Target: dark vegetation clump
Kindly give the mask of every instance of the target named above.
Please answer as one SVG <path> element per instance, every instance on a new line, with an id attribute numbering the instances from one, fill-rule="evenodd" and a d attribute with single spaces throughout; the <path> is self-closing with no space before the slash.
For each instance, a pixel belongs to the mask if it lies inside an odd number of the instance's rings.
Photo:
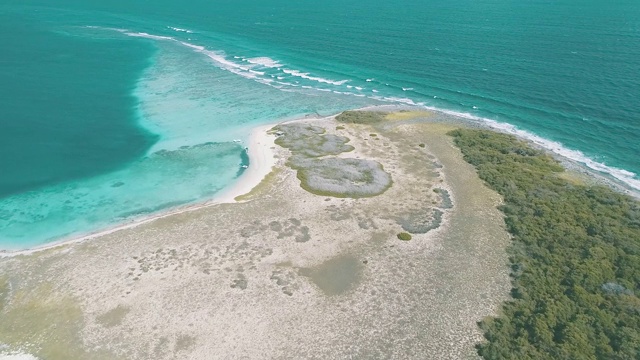
<path id="1" fill-rule="evenodd" d="M 408 241 L 412 239 L 412 235 L 406 232 L 402 232 L 397 235 L 398 239 L 399 239 L 403 241 Z"/>
<path id="2" fill-rule="evenodd" d="M 424 234 L 432 230 L 439 228 L 442 223 L 444 213 L 440 209 L 436 209 L 429 207 L 427 207 L 416 212 L 411 212 L 401 215 L 396 218 L 396 223 L 398 224 L 407 232 L 415 234 Z"/>
<path id="3" fill-rule="evenodd" d="M 273 130 L 282 133 L 274 142 L 278 145 L 289 149 L 295 153 L 307 157 L 320 157 L 330 155 L 336 155 L 345 152 L 353 151 L 354 147 L 347 144 L 350 138 L 329 134 L 325 134 L 325 130 L 321 127 L 303 124 L 294 123 L 292 124 L 284 124 L 276 126 Z"/>
<path id="4" fill-rule="evenodd" d="M 512 299 L 505 303 L 500 316 L 483 320 L 480 324 L 486 340 L 477 346 L 478 353 L 486 359 L 640 359 L 640 300 L 637 295 L 640 285 L 640 204 L 633 199 L 602 186 L 585 186 L 572 184 L 557 175 L 564 170 L 555 160 L 512 136 L 481 130 L 456 130 L 449 133 L 463 153 L 465 160 L 475 166 L 481 178 L 504 198 L 504 204 L 500 208 L 513 241 L 510 251 L 513 283 Z"/>
<path id="5" fill-rule="evenodd" d="M 336 120 L 343 123 L 364 124 L 374 124 L 383 121 L 385 118 L 386 113 L 369 111 L 346 111 L 336 116 Z"/>
<path id="6" fill-rule="evenodd" d="M 297 171 L 297 176 L 301 183 L 302 188 L 314 194 L 323 196 L 359 198 L 376 196 L 387 190 L 392 184 L 391 176 L 385 171 L 380 163 L 370 160 L 350 158 L 340 158 L 331 156 L 340 154 L 354 150 L 353 146 L 346 144 L 351 140 L 346 137 L 325 133 L 325 128 L 302 123 L 281 124 L 272 129 L 278 136 L 274 143 L 290 150 L 292 154 L 287 162 L 288 166 Z"/>
<path id="7" fill-rule="evenodd" d="M 453 207 L 453 203 L 451 197 L 449 193 L 446 189 L 436 188 L 434 188 L 433 191 L 434 193 L 439 194 L 441 198 L 439 207 L 442 209 L 450 209 Z"/>
<path id="8" fill-rule="evenodd" d="M 392 178 L 379 163 L 371 160 L 348 158 L 325 158 L 321 159 L 300 159 L 290 162 L 290 166 L 298 170 L 297 176 L 301 183 L 302 188 L 314 194 L 324 196 L 358 198 L 371 197 L 384 193 L 392 184 Z"/>

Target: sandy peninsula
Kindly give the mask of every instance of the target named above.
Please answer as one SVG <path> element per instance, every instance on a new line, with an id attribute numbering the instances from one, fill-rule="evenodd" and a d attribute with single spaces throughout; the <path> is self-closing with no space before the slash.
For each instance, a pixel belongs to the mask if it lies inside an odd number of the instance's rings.
<path id="1" fill-rule="evenodd" d="M 211 202 L 178 209 L 97 234 L 35 251 L 7 254 L 0 262 L 0 354 L 30 354 L 40 359 L 172 359 L 427 358 L 467 359 L 477 357 L 473 346 L 483 339 L 476 322 L 497 312 L 510 289 L 505 248 L 509 242 L 502 215 L 496 208 L 502 198 L 485 186 L 446 134 L 454 126 L 442 122 L 438 113 L 405 111 L 339 121 L 335 118 L 305 119 L 255 129 L 248 147 L 251 164 L 236 184 Z M 398 233 L 411 233 L 410 241 L 399 240 Z"/>

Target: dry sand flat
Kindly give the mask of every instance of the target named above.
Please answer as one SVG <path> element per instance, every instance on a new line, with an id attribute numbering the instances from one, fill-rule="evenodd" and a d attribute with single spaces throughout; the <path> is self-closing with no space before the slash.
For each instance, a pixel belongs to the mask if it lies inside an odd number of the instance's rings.
<path id="1" fill-rule="evenodd" d="M 315 195 L 301 188 L 295 170 L 286 165 L 292 151 L 275 145 L 276 169 L 240 203 L 221 204 L 169 216 L 93 239 L 26 255 L 0 259 L 0 343 L 8 344 L 8 349 L 38 355 L 41 359 L 310 358 L 474 358 L 474 344 L 482 339 L 475 322 L 495 312 L 510 290 L 505 249 L 508 242 L 501 215 L 495 208 L 501 198 L 485 187 L 446 135 L 447 125 L 415 121 L 418 114 L 375 125 L 341 124 L 329 119 L 296 122 L 326 129 L 326 133 L 348 138 L 354 150 L 329 156 L 377 161 L 394 183 L 380 195 L 355 199 Z M 396 236 L 404 227 L 423 234 L 414 234 L 411 241 L 400 241 Z"/>

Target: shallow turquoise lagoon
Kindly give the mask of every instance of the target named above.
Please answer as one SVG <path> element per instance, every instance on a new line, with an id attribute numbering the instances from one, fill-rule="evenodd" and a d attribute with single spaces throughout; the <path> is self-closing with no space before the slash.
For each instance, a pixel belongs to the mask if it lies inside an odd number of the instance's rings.
<path id="1" fill-rule="evenodd" d="M 513 2 L 500 0 L 409 1 L 293 2 L 280 0 L 254 1 L 73 1 L 6 0 L 0 8 L 0 249 L 26 248 L 95 231 L 169 208 L 208 199 L 236 180 L 246 162 L 243 145 L 252 126 L 307 115 L 327 115 L 349 108 L 382 104 L 411 105 L 440 110 L 525 136 L 548 148 L 640 189 L 640 102 L 640 7 L 633 1 L 608 2 L 596 1 Z"/>

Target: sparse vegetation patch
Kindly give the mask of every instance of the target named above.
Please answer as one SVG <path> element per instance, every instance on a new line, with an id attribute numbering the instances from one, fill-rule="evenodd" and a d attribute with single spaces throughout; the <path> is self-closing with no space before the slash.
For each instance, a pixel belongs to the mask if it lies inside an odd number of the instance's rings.
<path id="1" fill-rule="evenodd" d="M 384 120 L 387 114 L 382 112 L 366 111 L 346 111 L 336 116 L 336 120 L 343 123 L 362 124 L 373 124 L 378 123 Z"/>
<path id="2" fill-rule="evenodd" d="M 310 159 L 298 164 L 298 176 L 304 189 L 314 194 L 327 196 L 356 198 L 369 197 L 381 194 L 391 186 L 392 182 L 391 176 L 387 173 L 379 163 L 369 160 L 346 158 L 325 158 L 323 159 Z"/>
<path id="3" fill-rule="evenodd" d="M 397 217 L 396 222 L 406 231 L 415 234 L 424 234 L 439 227 L 442 222 L 444 213 L 439 209 L 429 208 L 431 207 L 426 207 L 415 212 L 410 212 Z"/>
<path id="4" fill-rule="evenodd" d="M 391 177 L 378 162 L 362 159 L 327 157 L 354 150 L 353 146 L 346 144 L 351 140 L 346 137 L 330 134 L 325 134 L 324 128 L 302 123 L 294 123 L 276 126 L 273 130 L 279 134 L 276 144 L 289 149 L 292 154 L 286 164 L 297 171 L 297 176 L 300 180 L 302 188 L 314 194 L 325 196 L 359 198 L 376 196 L 387 190 L 392 184 Z"/>
<path id="5" fill-rule="evenodd" d="M 330 155 L 335 155 L 354 150 L 353 146 L 347 144 L 350 140 L 349 138 L 331 134 L 325 134 L 325 130 L 321 127 L 298 123 L 294 123 L 275 126 L 273 130 L 282 133 L 275 141 L 276 144 L 289 149 L 294 153 L 301 156 L 310 157 L 318 157 Z"/>

